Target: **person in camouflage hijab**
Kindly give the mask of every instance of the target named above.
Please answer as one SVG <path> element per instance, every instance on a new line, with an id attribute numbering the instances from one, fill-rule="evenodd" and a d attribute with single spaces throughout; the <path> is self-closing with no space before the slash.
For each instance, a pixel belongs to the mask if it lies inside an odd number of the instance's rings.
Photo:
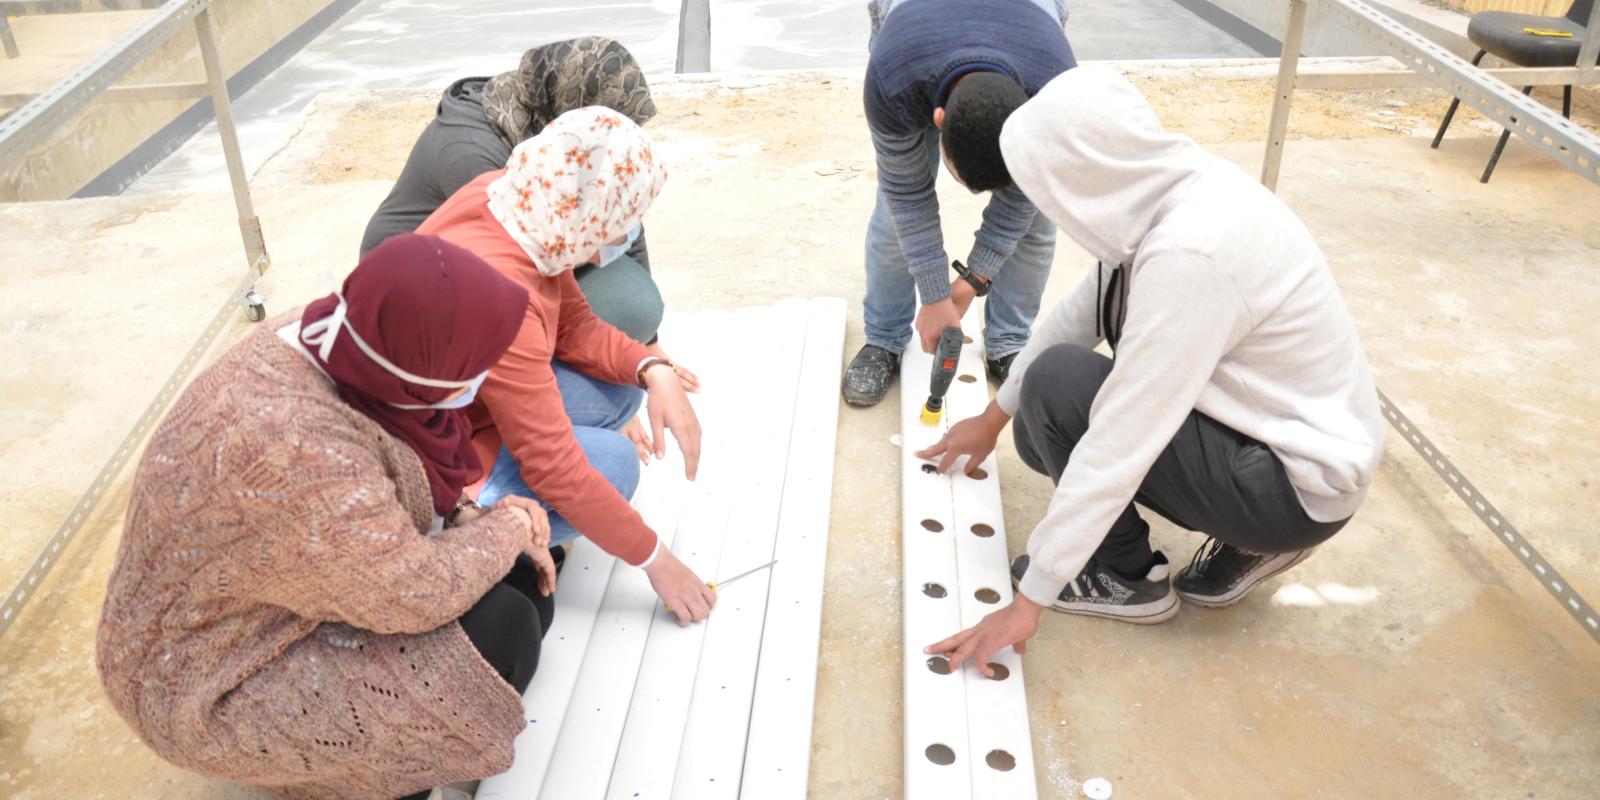
<path id="1" fill-rule="evenodd" d="M 607 106 L 642 126 L 657 113 L 641 68 L 625 47 L 610 38 L 589 36 L 556 42 L 532 48 L 523 55 L 519 67 L 490 79 L 482 91 L 485 116 L 512 148 L 542 130 L 544 126 L 565 112 L 588 106 Z"/>

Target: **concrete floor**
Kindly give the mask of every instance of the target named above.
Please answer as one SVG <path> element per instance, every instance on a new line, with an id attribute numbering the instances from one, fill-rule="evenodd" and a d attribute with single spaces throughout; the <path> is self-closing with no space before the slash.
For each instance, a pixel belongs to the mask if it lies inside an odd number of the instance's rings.
<path id="1" fill-rule="evenodd" d="M 1600 785 L 1600 701 L 1592 692 L 1600 651 L 1402 443 L 1393 440 L 1367 508 L 1314 558 L 1229 611 L 1186 610 L 1170 624 L 1147 629 L 1049 614 L 1025 661 L 1041 797 L 1071 799 L 1088 776 L 1111 779 L 1119 797 L 1586 797 Z M 1301 94 L 1281 191 L 1321 240 L 1361 329 L 1380 383 L 1591 600 L 1600 596 L 1600 545 L 1591 526 L 1600 488 L 1589 474 L 1600 459 L 1600 384 L 1591 370 L 1600 336 L 1600 235 L 1570 210 L 1593 206 L 1596 188 L 1515 143 L 1489 188 L 1475 182 L 1492 140 L 1469 122 L 1439 153 L 1386 123 L 1399 113 L 1429 120 L 1443 107 L 1436 93 Z M 9 265 L 0 299 L 0 342 L 12 359 L 0 384 L 10 412 L 0 419 L 0 455 L 12 476 L 2 490 L 11 525 L 0 536 L 0 575 L 12 577 L 85 485 L 239 274 L 241 256 L 226 194 L 193 192 L 0 207 L 0 238 L 25 259 Z M 664 295 L 674 308 L 730 307 L 794 296 L 842 294 L 852 301 L 847 355 L 862 344 L 860 246 L 874 190 L 870 147 L 860 118 L 858 70 L 657 82 L 661 116 L 650 125 L 672 167 L 672 179 L 650 216 L 652 249 Z M 239 798 L 253 793 L 179 772 L 153 757 L 108 707 L 93 672 L 93 632 L 126 501 L 127 473 L 0 648 L 0 795 L 18 798 Z M 898 492 L 893 399 L 874 410 L 843 410 L 839 438 L 810 797 L 887 798 L 901 795 L 900 583 Z M 263 283 L 275 312 L 322 294 L 319 269 L 348 270 L 363 226 L 432 106 L 433 89 L 323 98 L 257 178 L 257 199 L 276 266 Z M 1201 69 L 1140 67 L 1137 78 L 1168 122 L 1255 172 L 1271 80 L 1221 80 Z M 1051 489 L 1003 441 L 1001 475 L 1013 552 L 1042 515 Z M 970 195 L 942 183 L 950 251 L 966 250 L 980 208 Z M 1087 270 L 1087 255 L 1063 242 L 1045 301 L 1059 299 Z M 1155 537 L 1176 562 L 1188 557 L 1199 538 L 1158 524 Z M 1583 95 L 1579 117 L 1594 126 L 1600 97 Z M 230 342 L 250 330 L 241 317 L 223 336 Z M 1186 113 L 1203 96 L 1207 114 Z"/>
<path id="2" fill-rule="evenodd" d="M 516 0 L 475 0 L 471 4 L 388 0 L 364 0 L 283 66 L 233 102 L 246 169 L 257 170 L 290 135 L 301 111 L 314 97 L 329 92 L 444 85 L 462 76 L 495 74 L 513 67 L 524 50 L 538 43 L 600 32 L 625 44 L 651 76 L 672 72 L 676 59 L 679 0 L 603 0 L 580 4 L 537 4 Z M 712 71 L 864 66 L 869 26 L 864 0 L 716 0 L 711 3 L 712 29 L 710 60 Z M 1080 60 L 1251 57 L 1256 53 L 1171 0 L 1096 0 L 1074 3 L 1067 30 Z M 131 193 L 224 189 L 228 185 L 221 148 L 213 126 L 209 126 L 129 189 Z"/>

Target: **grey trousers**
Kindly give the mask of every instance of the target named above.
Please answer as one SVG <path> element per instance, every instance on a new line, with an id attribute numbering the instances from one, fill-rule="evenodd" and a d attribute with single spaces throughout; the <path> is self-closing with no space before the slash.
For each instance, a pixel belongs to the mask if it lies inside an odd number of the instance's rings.
<path id="1" fill-rule="evenodd" d="M 1135 501 L 1185 529 L 1202 532 L 1225 543 L 1254 553 L 1281 553 L 1302 550 L 1322 543 L 1342 528 L 1348 520 L 1328 523 L 1313 521 L 1305 513 L 1279 459 L 1266 445 L 1193 411 L 1153 465 L 1135 495 Z M 1013 426 L 1016 446 L 1025 463 L 1058 483 L 1077 443 L 1087 431 L 1090 407 L 1114 364 L 1110 358 L 1076 345 L 1058 345 L 1045 351 L 1029 366 Z M 1095 555 L 1097 560 L 1130 577 L 1143 574 L 1153 559 L 1148 525 L 1131 502 L 1111 527 Z"/>
<path id="2" fill-rule="evenodd" d="M 648 345 L 654 343 L 664 314 L 664 302 L 650 272 L 631 257 L 623 255 L 602 268 L 590 265 L 577 267 L 575 276 L 594 313 L 602 319 L 635 340 Z"/>

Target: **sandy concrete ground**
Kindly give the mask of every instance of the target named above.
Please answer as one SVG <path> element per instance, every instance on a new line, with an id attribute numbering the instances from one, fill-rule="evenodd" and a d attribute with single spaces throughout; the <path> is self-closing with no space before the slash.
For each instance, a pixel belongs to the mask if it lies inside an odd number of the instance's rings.
<path id="1" fill-rule="evenodd" d="M 1147 629 L 1049 614 L 1025 660 L 1041 796 L 1075 798 L 1082 779 L 1102 775 L 1125 797 L 1591 796 L 1600 780 L 1600 702 L 1592 692 L 1600 651 L 1402 443 L 1393 440 L 1367 508 L 1314 558 L 1229 611 L 1186 610 L 1170 624 Z M 1475 182 L 1492 141 L 1468 124 L 1437 154 L 1407 134 L 1443 109 L 1434 93 L 1302 94 L 1281 191 L 1321 240 L 1363 333 L 1380 383 L 1590 598 L 1600 596 L 1600 545 L 1592 534 L 1600 386 L 1593 376 L 1600 239 L 1571 209 L 1593 207 L 1596 188 L 1514 144 L 1489 188 Z M 9 578 L 75 498 L 238 274 L 238 244 L 226 195 L 187 194 L 0 207 L 0 238 L 29 257 L 6 277 L 0 338 L 11 358 L 0 447 L 11 478 L 2 492 L 13 523 L 0 548 Z M 853 74 L 815 73 L 661 83 L 655 133 L 674 173 L 650 218 L 653 256 L 667 301 L 675 308 L 729 307 L 793 296 L 841 294 L 852 300 L 847 356 L 861 344 L 861 241 L 873 195 L 872 161 Z M 841 417 L 810 796 L 817 798 L 893 798 L 901 793 L 899 520 L 897 450 L 888 442 L 899 423 L 892 400 L 873 410 L 846 409 Z M 252 793 L 167 768 L 137 741 L 106 704 L 93 673 L 93 629 L 119 531 L 127 475 L 0 648 L 0 794 L 13 797 L 252 797 Z M 362 229 L 433 101 L 428 92 L 325 99 L 257 177 L 257 200 L 277 266 L 262 284 L 276 312 L 320 293 L 319 269 L 348 270 Z M 1137 71 L 1167 121 L 1256 172 L 1270 83 L 1196 80 L 1193 69 Z M 1014 552 L 1043 513 L 1051 489 L 1002 442 L 1002 484 Z M 951 253 L 965 252 L 980 206 L 957 186 L 941 183 Z M 1087 271 L 1087 255 L 1063 241 L 1046 300 L 1058 299 Z M 1200 539 L 1157 523 L 1156 539 L 1178 562 Z M 1594 125 L 1597 97 L 1586 92 L 1581 107 Z M 241 319 L 223 337 L 234 341 L 250 328 Z"/>
<path id="2" fill-rule="evenodd" d="M 11 18 L 11 24 L 21 54 L 15 59 L 0 58 L 0 94 L 41 92 L 91 58 L 108 44 L 144 20 L 150 12 L 142 10 L 108 12 L 22 16 Z M 8 105 L 0 104 L 0 111 L 9 110 Z"/>

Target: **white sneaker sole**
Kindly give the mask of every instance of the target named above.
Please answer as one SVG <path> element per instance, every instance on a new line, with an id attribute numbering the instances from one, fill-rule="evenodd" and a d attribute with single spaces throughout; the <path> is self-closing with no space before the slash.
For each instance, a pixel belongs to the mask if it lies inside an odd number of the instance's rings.
<path id="1" fill-rule="evenodd" d="M 1058 612 L 1072 615 L 1103 618 L 1132 624 L 1151 625 L 1168 621 L 1177 615 L 1181 604 L 1177 592 L 1171 592 L 1159 600 L 1137 605 L 1125 605 L 1078 603 L 1063 604 L 1059 601 L 1053 602 L 1051 608 Z"/>
<path id="2" fill-rule="evenodd" d="M 1207 608 L 1221 608 L 1230 606 L 1242 600 L 1246 594 L 1263 582 L 1290 569 L 1309 558 L 1316 548 L 1312 547 L 1298 552 L 1279 554 L 1268 560 L 1253 574 L 1247 574 L 1241 582 L 1224 594 L 1215 596 L 1201 596 L 1185 592 L 1174 587 L 1175 593 L 1188 603 Z"/>

